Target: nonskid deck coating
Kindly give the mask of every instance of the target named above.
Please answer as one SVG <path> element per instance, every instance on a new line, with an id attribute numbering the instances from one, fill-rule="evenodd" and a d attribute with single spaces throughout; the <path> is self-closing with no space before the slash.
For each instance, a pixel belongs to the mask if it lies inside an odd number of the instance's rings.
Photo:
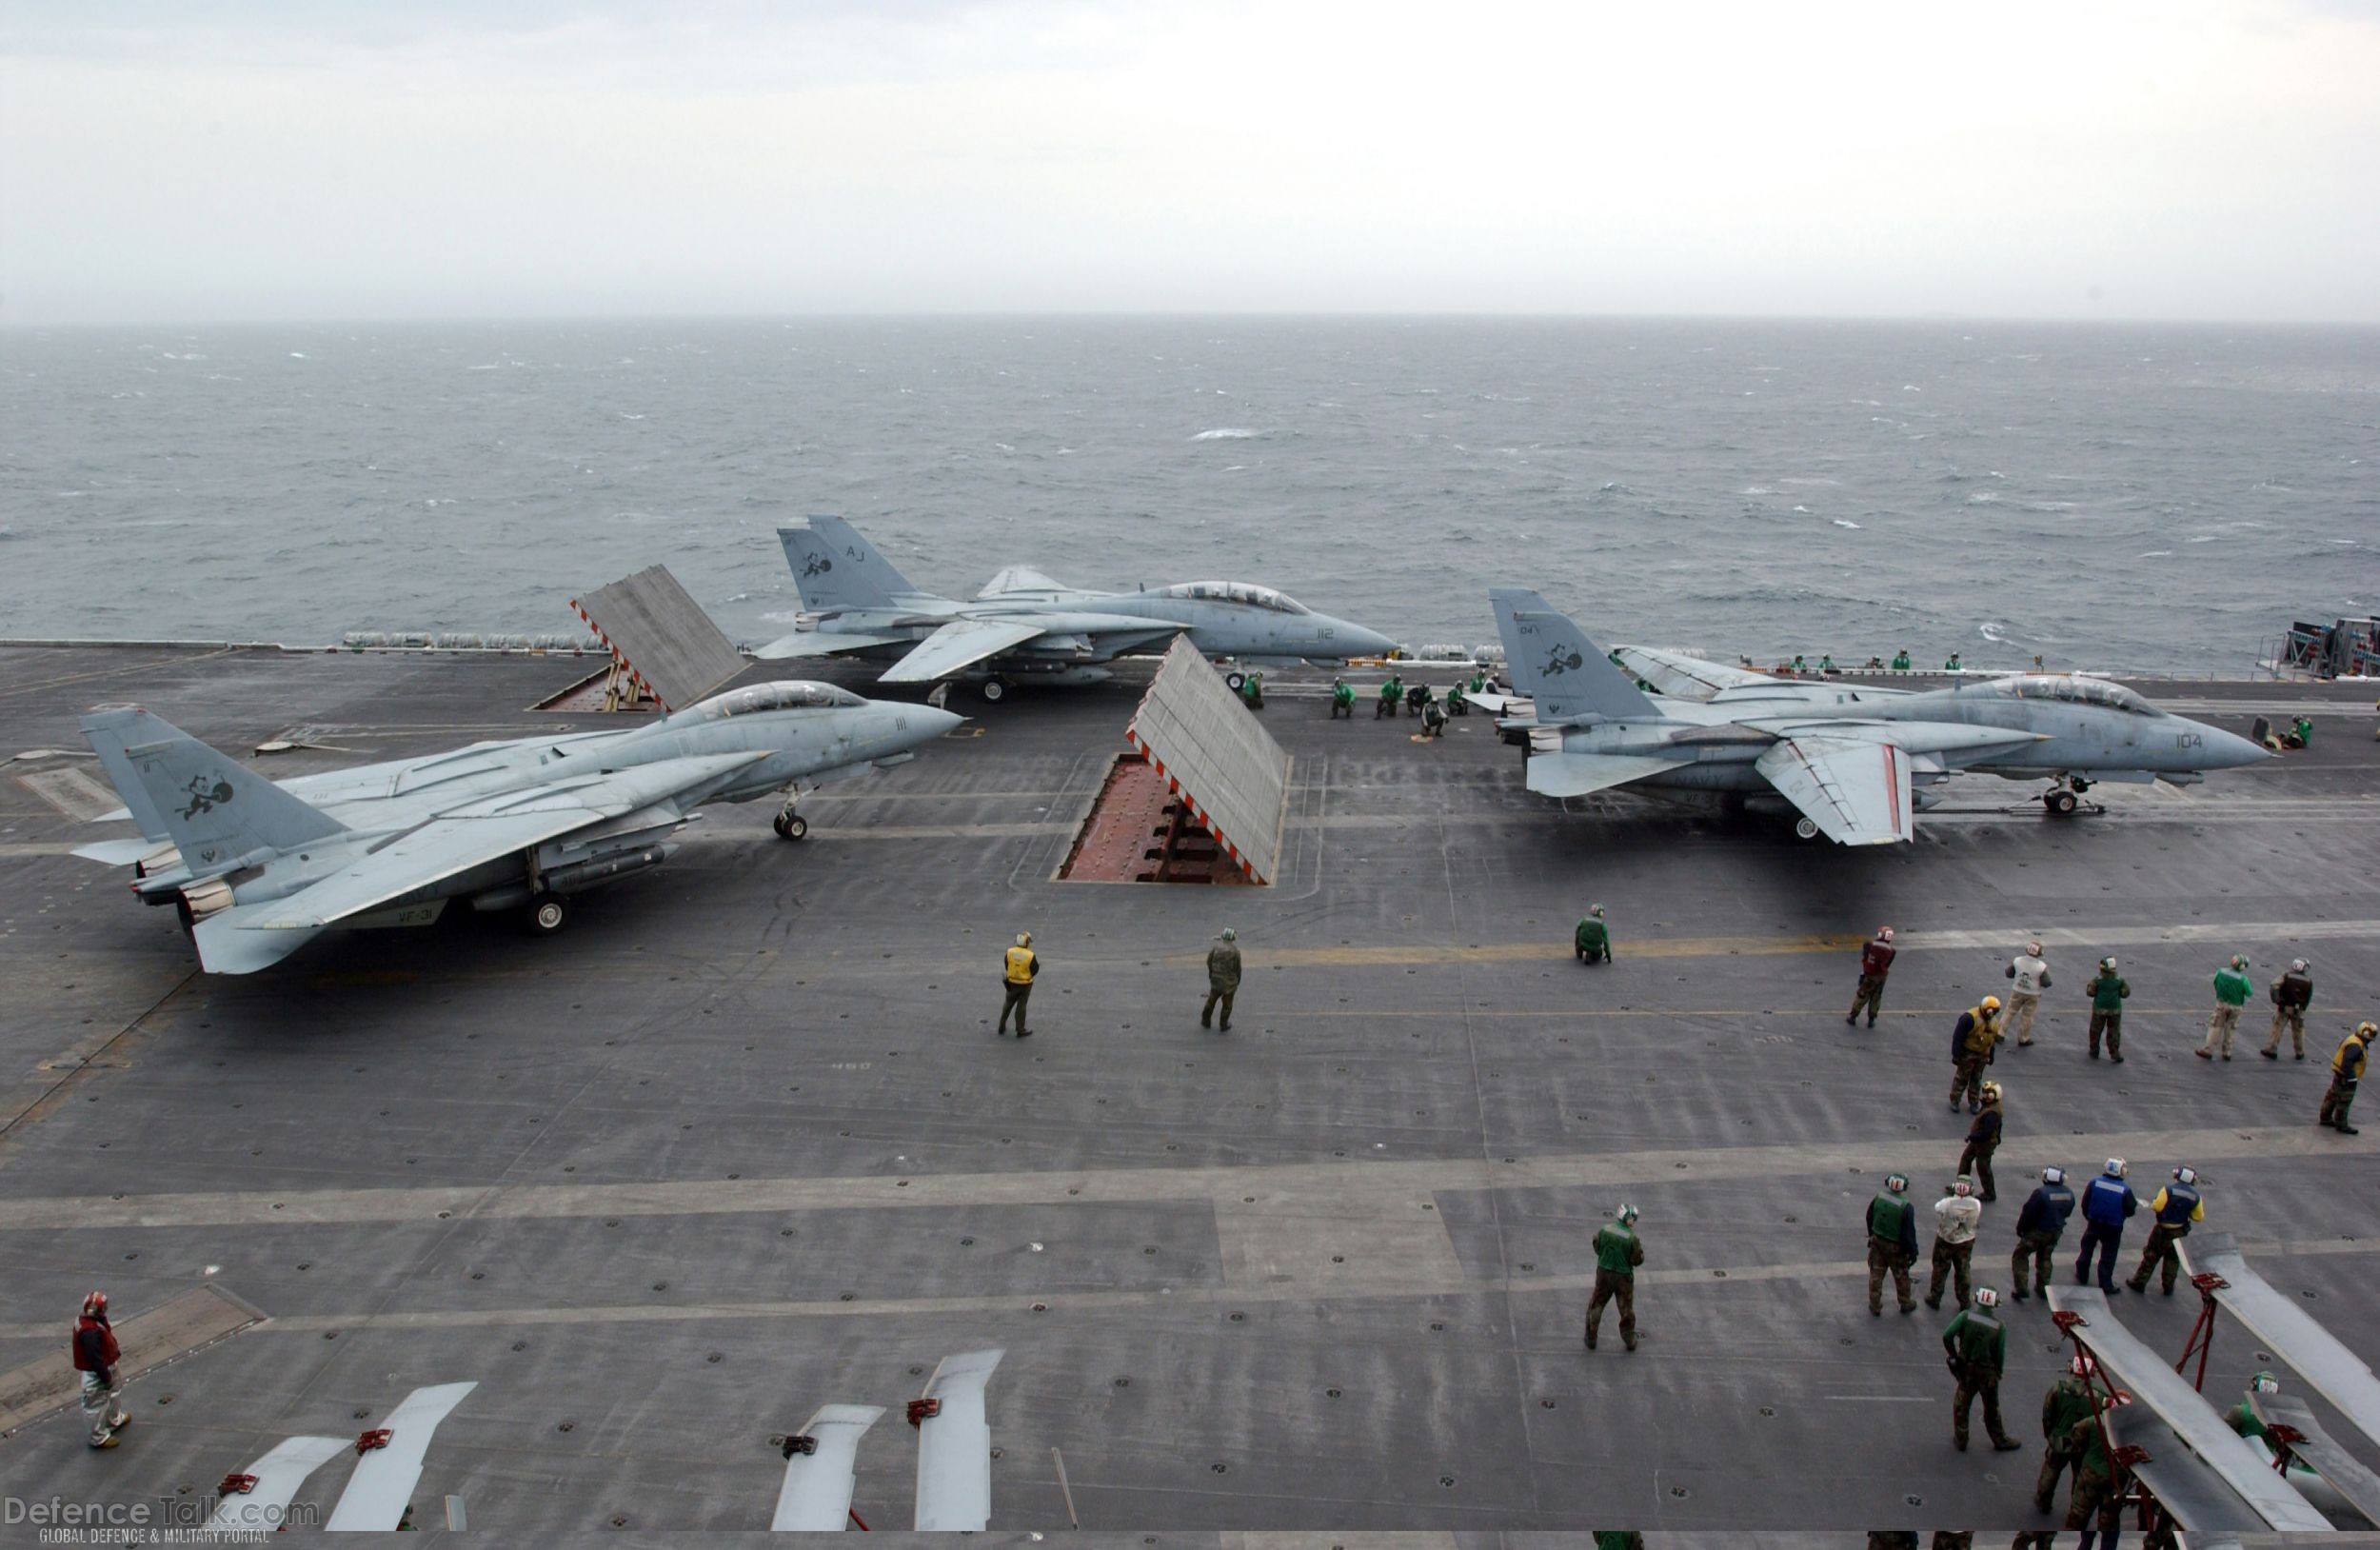
<path id="1" fill-rule="evenodd" d="M 2053 824 L 2007 782 L 1963 780 L 1909 847 L 1854 853 L 1793 841 L 1779 825 L 1613 799 L 1559 808 L 1520 789 L 1517 757 L 1474 716 L 1430 745 L 1269 681 L 1265 726 L 1298 761 L 1282 881 L 1268 889 L 1080 888 L 1049 881 L 1129 719 L 1137 684 L 1013 697 L 906 767 L 810 799 L 811 842 L 774 841 L 764 805 L 708 811 L 666 869 L 591 897 L 561 938 L 529 943 L 491 924 L 327 938 L 268 976 L 199 978 L 169 911 L 141 909 L 112 873 L 61 853 L 92 833 L 15 778 L 62 762 L 0 765 L 2 1079 L 0 1369 L 50 1355 L 89 1285 L 133 1314 L 210 1277 L 272 1321 L 135 1382 L 126 1446 L 89 1455 L 69 1412 L 0 1444 L 0 1490 L 76 1496 L 205 1490 L 284 1435 L 355 1431 L 415 1385 L 475 1377 L 482 1386 L 438 1433 L 416 1500 L 463 1495 L 475 1529 L 532 1538 L 764 1526 L 782 1462 L 764 1443 L 826 1401 L 898 1402 L 950 1351 L 1006 1346 L 991 1393 L 996 1530 L 1064 1528 L 1053 1446 L 1088 1530 L 1761 1530 L 2027 1525 L 2034 1455 L 1953 1453 L 1934 1315 L 1870 1321 L 1861 1305 L 1859 1213 L 1883 1170 L 1938 1188 L 1966 1123 L 1942 1111 L 1948 1019 L 1985 991 L 2028 930 L 2054 932 L 2041 1044 L 2002 1056 L 2012 1129 L 1977 1268 L 2003 1285 L 2016 1181 L 2044 1161 L 2083 1168 L 2120 1149 L 2144 1183 L 2194 1160 L 2216 1222 L 2368 1361 L 2373 1144 L 2313 1128 L 2319 1060 L 2380 998 L 2370 701 L 2357 689 L 2266 684 L 2173 686 L 2233 730 L 2276 706 L 2319 704 L 2313 748 L 2183 792 L 2108 788 L 2109 818 Z M 88 705 L 132 699 L 235 752 L 289 730 L 358 752 L 266 760 L 276 775 L 589 721 L 524 709 L 584 673 L 583 660 L 93 649 L 0 650 L 0 752 L 71 747 Z M 2314 961 L 2313 1061 L 2192 1060 L 2216 961 Z M 1577 1334 L 1594 1222 L 1623 1196 L 1643 1207 L 1645 1348 L 1583 1354 Z M 2090 942 L 2112 944 L 2134 987 L 2124 1066 L 2088 1063 L 2078 1047 Z M 858 1505 L 877 1527 L 906 1525 L 915 1446 L 906 1427 L 881 1424 L 861 1448 Z M 1853 942 L 1889 919 L 1909 942 L 1875 1033 L 1842 1027 Z M 997 946 L 1027 927 L 1046 959 L 1030 1043 L 995 1040 Z M 1239 929 L 1248 978 L 1229 1038 L 1196 1028 L 1205 944 L 1223 924 Z M 2008 1406 L 2021 1436 L 2057 1359 L 2039 1304 L 2013 1312 Z M 1560 945 L 1586 902 L 1611 910 L 1619 961 L 1589 972 Z M 2123 1318 L 2177 1353 L 2195 1301 L 2124 1300 Z M 2227 1326 L 2208 1386 L 2225 1401 L 2262 1360 Z"/>

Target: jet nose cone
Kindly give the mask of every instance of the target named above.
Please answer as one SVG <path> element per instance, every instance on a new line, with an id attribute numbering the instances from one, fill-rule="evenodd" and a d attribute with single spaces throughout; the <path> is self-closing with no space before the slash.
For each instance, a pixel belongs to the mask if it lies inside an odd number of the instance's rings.
<path id="1" fill-rule="evenodd" d="M 2219 728 L 2209 727 L 2207 734 L 2208 768 L 2233 768 L 2256 764 L 2272 757 L 2268 750 L 2248 739 Z"/>
<path id="2" fill-rule="evenodd" d="M 1334 638 L 1343 643 L 1342 648 L 1346 657 L 1383 657 L 1396 648 L 1396 643 L 1380 633 L 1345 621 L 1335 621 Z"/>
<path id="3" fill-rule="evenodd" d="M 930 706 L 922 707 L 922 741 L 943 735 L 962 725 L 967 718 L 960 714 Z"/>

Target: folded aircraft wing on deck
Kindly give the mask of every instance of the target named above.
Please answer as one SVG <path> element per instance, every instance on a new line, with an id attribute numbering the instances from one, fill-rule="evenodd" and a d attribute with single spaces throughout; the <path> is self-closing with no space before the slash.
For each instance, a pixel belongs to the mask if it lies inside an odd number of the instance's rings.
<path id="1" fill-rule="evenodd" d="M 883 683 L 931 683 L 1041 636 L 1046 632 L 1042 624 L 1001 619 L 961 619 L 942 626 L 892 666 L 881 678 Z"/>
<path id="2" fill-rule="evenodd" d="M 1802 734 L 1780 739 L 1757 758 L 1755 768 L 1828 837 L 1848 846 L 1905 843 L 1912 838 L 1913 790 L 1909 752 L 1891 741 L 1823 734 Z"/>

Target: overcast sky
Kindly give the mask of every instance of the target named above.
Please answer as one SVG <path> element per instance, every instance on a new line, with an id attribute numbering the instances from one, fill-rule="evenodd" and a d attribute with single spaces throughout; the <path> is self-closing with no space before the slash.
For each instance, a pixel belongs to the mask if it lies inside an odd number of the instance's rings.
<path id="1" fill-rule="evenodd" d="M 506 1 L 380 4 L 0 3 L 0 319 L 16 322 L 859 311 L 1424 311 L 2380 319 L 2380 2 L 2328 0 L 1946 5 L 1800 3 L 1104 3 L 1101 0 L 578 6 Z"/>

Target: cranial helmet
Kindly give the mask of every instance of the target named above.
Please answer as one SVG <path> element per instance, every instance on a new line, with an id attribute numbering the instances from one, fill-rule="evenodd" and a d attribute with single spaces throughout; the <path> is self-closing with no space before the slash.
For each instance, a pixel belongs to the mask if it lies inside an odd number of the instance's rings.
<path id="1" fill-rule="evenodd" d="M 2186 1185 L 2193 1184 L 2198 1180 L 2194 1169 L 2187 1165 L 2175 1167 L 2172 1176 L 2176 1182 Z"/>
<path id="2" fill-rule="evenodd" d="M 1887 1175 L 1884 1182 L 1886 1189 L 1893 1193 L 1901 1193 L 1906 1191 L 1909 1182 L 1905 1176 L 1897 1174 Z"/>
<path id="3" fill-rule="evenodd" d="M 2234 955 L 2231 961 L 2231 966 L 2235 969 L 2246 969 L 2251 962 L 2243 955 Z"/>
<path id="4" fill-rule="evenodd" d="M 2097 1371 L 2095 1360 L 2086 1351 L 2077 1350 L 2070 1361 L 2070 1370 L 2075 1377 L 2090 1377 Z"/>
<path id="5" fill-rule="evenodd" d="M 108 1294 L 103 1290 L 93 1290 L 88 1294 L 83 1305 L 84 1316 L 95 1316 L 104 1314 L 109 1304 Z"/>
<path id="6" fill-rule="evenodd" d="M 1878 934 L 1880 939 L 1888 943 L 1894 940 L 1894 929 L 1887 924 L 1879 928 Z"/>
<path id="7" fill-rule="evenodd" d="M 1220 939 L 1227 942 L 1236 941 L 1236 931 L 1233 927 L 1225 926 L 1220 934 Z"/>
<path id="8" fill-rule="evenodd" d="M 1954 1194 L 1960 1198 L 1965 1198 L 1971 1195 L 1973 1188 L 1972 1181 L 1967 1176 L 1961 1176 L 1954 1181 L 1953 1187 Z"/>
<path id="9" fill-rule="evenodd" d="M 1590 904 L 1589 912 L 1590 916 L 1600 918 L 1604 913 L 1603 907 L 1598 904 Z"/>
<path id="10" fill-rule="evenodd" d="M 2101 960 L 2101 967 L 2106 970 L 2112 971 L 2117 967 L 2117 962 L 2114 957 L 2111 956 Z"/>
<path id="11" fill-rule="evenodd" d="M 1985 995 L 1979 1004 L 1982 1010 L 1986 1012 L 1995 1012 L 2000 1009 L 2001 1004 L 1998 998 L 1993 995 Z"/>
<path id="12" fill-rule="evenodd" d="M 1016 944 L 1021 946 L 1029 946 L 1032 941 L 1032 934 L 1028 931 L 1021 931 L 1016 937 Z"/>
<path id="13" fill-rule="evenodd" d="M 2276 1376 L 2269 1370 L 2260 1370 L 2252 1376 L 2250 1386 L 2252 1391 L 2266 1394 L 2276 1393 L 2281 1389 Z"/>
<path id="14" fill-rule="evenodd" d="M 2308 962 L 2301 958 L 2291 961 L 2291 966 L 2292 971 L 2302 973 L 2308 969 Z"/>
<path id="15" fill-rule="evenodd" d="M 2355 1030 L 2355 1036 L 2368 1042 L 2377 1034 L 2380 1034 L 2380 1027 L 2368 1020 L 2359 1024 Z"/>
<path id="16" fill-rule="evenodd" d="M 2040 956 L 2043 950 L 2043 945 L 2038 940 L 2027 943 L 2026 950 L 2029 955 L 2036 957 Z"/>
<path id="17" fill-rule="evenodd" d="M 1995 1082 L 1985 1082 L 1979 1089 L 1985 1102 L 1995 1102 L 2001 1098 L 2001 1088 L 1999 1083 Z"/>
<path id="18" fill-rule="evenodd" d="M 1623 1202 L 1616 1209 L 1616 1220 L 1624 1223 L 1632 1223 L 1638 1219 L 1638 1208 L 1632 1203 Z"/>
<path id="19" fill-rule="evenodd" d="M 2124 1159 L 2112 1157 L 2104 1163 L 2103 1172 L 2107 1177 L 2121 1179 L 2125 1177 L 2128 1170 L 2128 1164 Z"/>
<path id="20" fill-rule="evenodd" d="M 1998 1304 L 1999 1299 L 1997 1292 L 1990 1287 L 1977 1288 L 1973 1294 L 1973 1301 L 1976 1305 L 1983 1308 L 1993 1308 Z"/>
<path id="21" fill-rule="evenodd" d="M 2061 1184 L 2066 1181 L 2062 1168 L 2053 1165 L 2043 1169 L 2041 1175 L 2042 1182 L 2047 1184 Z"/>

